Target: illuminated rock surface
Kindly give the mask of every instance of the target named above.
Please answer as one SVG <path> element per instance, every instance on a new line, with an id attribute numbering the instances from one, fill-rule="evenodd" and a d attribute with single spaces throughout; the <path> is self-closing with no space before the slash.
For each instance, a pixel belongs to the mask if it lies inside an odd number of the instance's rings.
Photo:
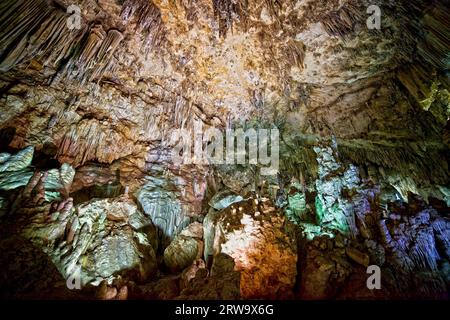
<path id="1" fill-rule="evenodd" d="M 450 189 L 449 166 L 450 152 L 449 1 L 415 0 L 411 1 L 223 0 L 100 0 L 3 0 L 0 9 L 0 296 L 8 298 L 157 299 L 219 299 L 264 298 L 329 299 L 448 298 L 450 273 Z M 206 129 L 279 129 L 279 169 L 277 175 L 263 176 L 261 164 L 180 164 L 174 161 L 175 129 L 193 130 L 196 121 Z M 367 264 L 381 268 L 382 288 L 374 291 L 367 288 Z M 367 28 L 367 7 L 374 4 L 382 8 L 381 30 Z M 80 6 L 80 26 L 68 28 L 74 17 L 66 10 L 69 5 Z M 68 290 L 66 281 L 79 276 L 82 290 Z M 193 134 L 180 137 L 194 141 Z"/>
<path id="2" fill-rule="evenodd" d="M 241 271 L 241 297 L 246 298 L 288 298 L 293 289 L 296 280 L 297 270 L 296 238 L 290 238 L 288 232 L 289 226 L 285 224 L 285 218 L 281 212 L 277 212 L 268 199 L 260 200 L 255 199 L 238 203 L 223 211 L 218 213 L 214 229 L 214 254 L 225 253 L 234 259 L 236 271 Z"/>

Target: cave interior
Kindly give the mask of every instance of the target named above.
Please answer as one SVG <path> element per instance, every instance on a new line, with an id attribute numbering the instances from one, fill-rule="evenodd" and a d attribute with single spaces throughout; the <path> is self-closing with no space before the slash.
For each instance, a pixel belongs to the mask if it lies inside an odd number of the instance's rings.
<path id="1" fill-rule="evenodd" d="M 450 286 L 450 71 L 450 2 L 443 0 L 1 0 L 0 13 L 0 297 L 8 299 L 194 300 L 285 299 L 325 300 L 330 299 L 448 299 Z"/>

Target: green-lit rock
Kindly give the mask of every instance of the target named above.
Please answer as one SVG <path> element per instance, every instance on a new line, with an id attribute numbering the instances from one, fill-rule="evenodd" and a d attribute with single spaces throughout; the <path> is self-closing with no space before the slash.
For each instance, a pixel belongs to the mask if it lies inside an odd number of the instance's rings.
<path id="1" fill-rule="evenodd" d="M 0 172 L 0 190 L 12 190 L 26 185 L 34 173 L 29 169 L 26 168 L 18 171 L 12 171 Z"/>
<path id="2" fill-rule="evenodd" d="M 322 223 L 325 213 L 326 208 L 324 206 L 323 200 L 320 194 L 315 198 L 316 216 L 316 220 L 319 225 Z"/>
<path id="3" fill-rule="evenodd" d="M 305 220 L 306 216 L 305 215 L 308 211 L 306 202 L 305 195 L 299 192 L 300 193 L 295 193 L 294 195 L 288 196 L 288 205 L 286 209 L 285 208 L 285 212 L 287 216 L 291 221 L 296 223 L 300 221 Z"/>
<path id="4" fill-rule="evenodd" d="M 137 199 L 145 214 L 150 217 L 156 227 L 161 230 L 162 236 L 160 243 L 162 247 L 166 248 L 178 233 L 189 224 L 190 220 L 188 208 L 181 203 L 180 198 L 181 194 L 177 191 L 177 187 L 169 182 L 158 176 L 156 177 L 147 177 L 148 181 L 137 193 Z"/>
<path id="5" fill-rule="evenodd" d="M 333 154 L 336 150 L 329 147 L 323 148 L 317 147 L 313 149 L 316 151 L 319 165 L 319 179 L 316 180 L 315 186 L 318 193 L 315 200 L 316 214 L 316 221 L 321 227 L 341 233 L 345 235 L 356 232 L 356 228 L 354 208 L 352 203 L 345 199 L 343 194 L 344 190 L 348 190 L 358 188 L 360 183 L 359 175 L 357 167 L 351 165 L 342 173 L 342 166 L 336 160 Z"/>
<path id="6" fill-rule="evenodd" d="M 32 145 L 21 150 L 17 153 L 16 154 L 6 158 L 6 161 L 0 163 L 0 172 L 13 171 L 19 171 L 26 168 L 31 164 L 33 157 L 34 152 L 34 148 Z"/>
<path id="7" fill-rule="evenodd" d="M 5 153 L 1 154 L 0 169 L 0 190 L 12 190 L 26 185 L 29 181 L 33 174 L 32 168 L 30 167 L 34 151 L 34 147 L 27 147 L 16 154 L 12 156 Z M 60 199 L 59 194 L 55 191 L 66 190 L 70 189 L 75 173 L 75 169 L 70 165 L 66 163 L 62 164 L 60 169 L 50 169 L 44 183 L 46 191 L 46 200 L 49 201 Z"/>
<path id="8" fill-rule="evenodd" d="M 61 194 L 59 192 L 53 191 L 46 191 L 45 194 L 45 201 L 48 202 L 57 201 L 61 201 Z"/>
<path id="9" fill-rule="evenodd" d="M 55 190 L 62 189 L 66 187 L 71 185 L 75 174 L 75 169 L 67 163 L 62 164 L 60 169 L 52 169 L 48 171 L 48 175 L 45 181 L 45 188 L 48 189 Z"/>
<path id="10" fill-rule="evenodd" d="M 328 209 L 328 213 L 323 221 L 324 224 L 331 229 L 337 230 L 343 234 L 347 235 L 350 231 L 349 223 L 349 219 L 354 216 L 351 208 L 349 208 L 347 212 L 344 210 L 348 208 L 343 207 L 341 203 L 335 203 L 332 207 Z"/>
<path id="11" fill-rule="evenodd" d="M 446 203 L 449 208 L 450 206 L 450 188 L 442 186 L 438 186 L 439 189 L 443 195 L 443 199 Z"/>
<path id="12" fill-rule="evenodd" d="M 94 250 L 88 253 L 82 260 L 84 267 L 86 273 L 96 277 L 100 277 L 106 279 L 116 274 L 122 274 L 134 269 L 138 276 L 138 280 L 142 281 L 146 281 L 152 277 L 157 268 L 156 261 L 156 257 L 152 247 L 143 233 L 135 233 L 127 228 L 121 228 L 116 234 L 112 234 L 106 237 L 101 241 L 101 245 L 97 246 Z"/>
<path id="13" fill-rule="evenodd" d="M 0 153 L 0 164 L 2 164 L 8 160 L 11 156 L 11 154 L 7 153 Z"/>

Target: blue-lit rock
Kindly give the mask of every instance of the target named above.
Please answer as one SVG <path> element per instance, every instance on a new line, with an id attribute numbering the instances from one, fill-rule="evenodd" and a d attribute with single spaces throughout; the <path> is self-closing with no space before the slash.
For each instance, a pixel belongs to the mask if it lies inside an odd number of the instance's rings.
<path id="1" fill-rule="evenodd" d="M 220 210 L 224 209 L 237 202 L 243 201 L 243 197 L 235 194 L 226 190 L 225 190 L 218 193 L 209 201 L 209 205 L 215 209 Z"/>

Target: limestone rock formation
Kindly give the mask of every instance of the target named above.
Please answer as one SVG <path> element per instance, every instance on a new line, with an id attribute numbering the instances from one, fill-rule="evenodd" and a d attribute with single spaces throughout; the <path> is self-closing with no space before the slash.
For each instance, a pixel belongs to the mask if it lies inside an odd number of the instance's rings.
<path id="1" fill-rule="evenodd" d="M 193 238 L 185 236 L 179 235 L 173 240 L 169 246 L 165 249 L 164 254 L 164 263 L 172 272 L 181 271 L 190 265 L 196 258 L 198 256 L 199 248 L 198 242 Z"/>
<path id="2" fill-rule="evenodd" d="M 155 253 L 149 238 L 150 234 L 142 232 L 147 224 L 151 224 L 150 219 L 146 221 L 135 205 L 120 199 L 114 200 L 99 200 L 77 206 L 72 210 L 70 198 L 62 212 L 53 213 L 50 222 L 38 222 L 40 217 L 34 217 L 32 222 L 26 226 L 23 232 L 24 237 L 39 245 L 44 246 L 44 250 L 48 252 L 61 273 L 67 278 L 74 274 L 79 273 L 83 285 L 103 279 L 108 279 L 119 274 L 128 273 L 138 281 L 146 281 L 155 275 L 157 266 Z"/>
<path id="3" fill-rule="evenodd" d="M 186 288 L 182 290 L 179 299 L 202 300 L 235 300 L 241 298 L 241 292 L 240 287 L 241 276 L 240 272 L 234 270 L 234 259 L 225 254 L 218 254 L 214 259 L 212 270 L 213 270 L 209 276 L 205 272 L 201 272 L 202 269 L 196 272 L 195 277 L 188 282 Z"/>
<path id="4" fill-rule="evenodd" d="M 297 261 L 296 246 L 296 240 L 289 237 L 286 230 L 285 219 L 280 212 L 276 211 L 267 199 L 253 199 L 246 201 L 240 202 L 218 213 L 214 227 L 214 255 L 225 254 L 230 256 L 234 259 L 236 271 L 241 271 L 240 289 L 242 298 L 287 298 L 294 287 L 297 273 L 296 265 Z M 212 273 L 218 274 L 213 265 Z"/>
<path id="5" fill-rule="evenodd" d="M 60 199 L 68 194 L 74 175 L 74 169 L 68 165 L 63 165 L 60 170 L 52 169 L 41 173 L 37 171 L 26 179 L 22 180 L 24 187 L 16 184 L 15 189 L 20 190 L 18 196 L 5 204 L 9 219 L 17 219 L 10 232 L 17 232 L 24 238 L 48 255 L 64 278 L 79 277 L 81 286 L 104 279 L 111 279 L 119 274 L 128 273 L 139 281 L 146 281 L 155 275 L 157 266 L 155 254 L 157 235 L 150 227 L 153 223 L 139 211 L 136 205 L 124 197 L 111 200 L 93 199 L 92 201 L 74 206 L 72 198 Z M 28 168 L 18 168 L 15 162 L 21 162 L 22 158 L 16 155 L 9 157 L 10 170 L 24 170 Z M 57 196 L 49 199 L 47 190 L 61 190 L 61 195 L 56 191 Z M 2 176 L 3 182 L 11 176 Z M 11 192 L 10 188 L 3 188 Z M 18 155 L 25 154 L 19 151 Z"/>
<path id="6" fill-rule="evenodd" d="M 98 0 L 2 0 L 0 6 L 0 296 L 5 298 L 162 299 L 410 299 L 447 299 L 450 286 L 450 77 L 450 5 L 448 0 L 338 0 Z M 370 290 L 366 285 L 368 267 L 375 265 L 381 269 L 382 289 Z M 381 16 L 371 13 L 369 7 L 381 10 Z M 269 165 L 275 167 L 271 175 L 264 174 Z M 263 130 L 269 130 L 271 139 L 264 139 Z M 69 288 L 80 281 L 80 290 Z"/>

